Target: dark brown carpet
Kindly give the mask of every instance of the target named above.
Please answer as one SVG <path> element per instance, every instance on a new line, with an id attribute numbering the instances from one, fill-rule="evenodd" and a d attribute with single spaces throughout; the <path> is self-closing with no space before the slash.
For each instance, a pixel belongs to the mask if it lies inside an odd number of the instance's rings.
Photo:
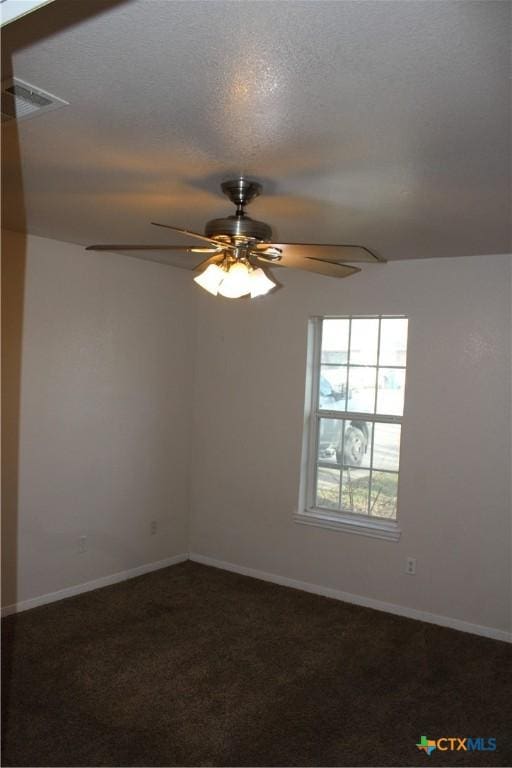
<path id="1" fill-rule="evenodd" d="M 191 563 L 186 563 L 4 619 L 4 766 L 393 766 L 512 765 L 512 648 L 506 644 L 346 604 Z M 496 752 L 435 752 L 429 757 L 415 748 L 421 734 L 430 737 L 496 737 Z"/>

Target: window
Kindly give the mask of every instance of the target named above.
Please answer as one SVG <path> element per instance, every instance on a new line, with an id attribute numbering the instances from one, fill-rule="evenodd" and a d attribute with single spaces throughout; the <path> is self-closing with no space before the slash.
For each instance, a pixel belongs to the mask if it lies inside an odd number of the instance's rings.
<path id="1" fill-rule="evenodd" d="M 354 316 L 350 317 L 316 318 L 311 321 L 309 380 L 306 408 L 305 463 L 300 507 L 296 518 L 298 522 L 325 526 L 395 540 L 399 540 L 400 532 L 397 523 L 397 504 L 401 429 L 404 401 L 408 321 L 404 316 Z"/>

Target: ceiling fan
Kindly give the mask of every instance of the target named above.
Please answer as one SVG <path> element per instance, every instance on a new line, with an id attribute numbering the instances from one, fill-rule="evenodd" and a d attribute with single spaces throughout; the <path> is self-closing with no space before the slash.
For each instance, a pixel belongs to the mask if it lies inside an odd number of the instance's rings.
<path id="1" fill-rule="evenodd" d="M 378 262 L 385 261 L 363 246 L 295 243 L 276 243 L 272 241 L 272 230 L 268 224 L 250 218 L 245 212 L 245 207 L 262 192 L 261 183 L 242 177 L 221 183 L 222 190 L 236 206 L 235 214 L 207 222 L 204 235 L 184 229 L 155 222 L 151 224 L 200 240 L 203 244 L 199 246 L 106 244 L 88 246 L 86 250 L 103 251 L 176 251 L 209 254 L 194 270 L 199 273 L 194 279 L 200 286 L 214 295 L 219 294 L 228 298 L 238 298 L 249 295 L 253 298 L 267 293 L 277 285 L 265 270 L 269 265 L 299 269 L 339 278 L 347 277 L 361 270 L 345 263 Z"/>

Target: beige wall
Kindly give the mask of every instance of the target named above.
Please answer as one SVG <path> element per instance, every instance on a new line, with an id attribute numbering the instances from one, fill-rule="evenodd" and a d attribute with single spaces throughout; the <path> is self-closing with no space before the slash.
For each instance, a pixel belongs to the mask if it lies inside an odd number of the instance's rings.
<path id="1" fill-rule="evenodd" d="M 115 254 L 85 252 L 81 247 L 42 238 L 3 233 L 4 301 L 4 384 L 3 605 L 8 605 L 188 551 L 189 409 L 191 405 L 194 319 L 190 273 Z M 78 554 L 79 536 L 88 537 L 88 552 Z M 158 533 L 151 536 L 150 521 L 157 520 Z"/>
<path id="2" fill-rule="evenodd" d="M 342 281 L 275 270 L 285 287 L 275 294 L 253 302 L 227 302 L 200 294 L 195 389 L 195 423 L 190 550 L 209 557 L 282 576 L 479 625 L 506 630 L 510 624 L 510 257 L 488 257 L 410 261 L 365 268 L 364 273 Z M 314 314 L 406 313 L 410 317 L 407 391 L 402 439 L 399 519 L 403 532 L 399 544 L 293 523 L 292 516 L 298 501 L 304 397 L 307 319 Z M 404 575 L 405 556 L 417 557 L 417 575 Z"/>
<path id="3" fill-rule="evenodd" d="M 3 256 L 4 291 L 3 408 L 3 606 L 22 601 L 190 551 L 249 568 L 488 627 L 508 629 L 510 618 L 510 420 L 510 257 L 490 257 L 404 262 L 366 268 L 361 275 L 342 281 L 276 270 L 284 289 L 255 302 L 218 300 L 196 289 L 188 272 L 114 254 L 93 254 L 70 244 L 5 233 Z M 291 518 L 298 501 L 308 316 L 328 314 L 407 313 L 410 319 L 409 366 L 401 456 L 400 521 L 403 533 L 399 544 L 295 524 Z M 403 574 L 406 555 L 418 558 L 415 577 Z M 78 554 L 79 536 L 88 536 L 88 552 Z M 159 534 L 150 535 L 150 520 L 158 520 Z"/>

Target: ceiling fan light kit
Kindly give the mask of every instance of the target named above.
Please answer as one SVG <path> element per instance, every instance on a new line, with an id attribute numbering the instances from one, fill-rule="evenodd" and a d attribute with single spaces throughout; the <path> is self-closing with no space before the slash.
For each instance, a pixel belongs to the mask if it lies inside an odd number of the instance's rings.
<path id="1" fill-rule="evenodd" d="M 256 297 L 266 294 L 277 285 L 262 267 L 272 265 L 299 269 L 339 278 L 347 277 L 360 271 L 359 267 L 351 266 L 345 262 L 380 262 L 384 261 L 363 246 L 272 242 L 272 229 L 268 224 L 253 219 L 245 214 L 245 206 L 262 192 L 260 183 L 241 177 L 221 183 L 222 190 L 236 207 L 235 215 L 210 220 L 206 225 L 204 235 L 169 225 L 152 222 L 155 226 L 162 227 L 199 240 L 207 244 L 200 247 L 169 245 L 90 245 L 87 250 L 142 250 L 182 251 L 207 254 L 207 258 L 195 268 L 199 273 L 193 280 L 201 287 L 215 296 L 220 295 L 227 298 Z"/>
<path id="2" fill-rule="evenodd" d="M 264 295 L 275 287 L 276 283 L 267 276 L 262 268 L 253 266 L 242 260 L 236 260 L 224 265 L 211 264 L 194 279 L 196 283 L 214 296 L 220 295 L 226 298 L 240 298 L 248 295 L 252 298 Z"/>

